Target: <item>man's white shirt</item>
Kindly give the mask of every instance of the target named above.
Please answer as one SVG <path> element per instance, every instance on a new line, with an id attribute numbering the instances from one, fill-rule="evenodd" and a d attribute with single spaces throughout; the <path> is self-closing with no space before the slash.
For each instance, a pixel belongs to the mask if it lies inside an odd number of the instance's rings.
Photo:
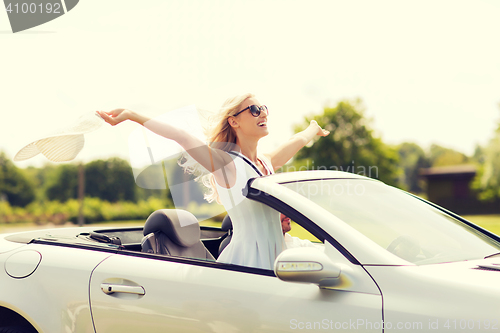
<path id="1" fill-rule="evenodd" d="M 323 248 L 319 245 L 317 245 L 308 240 L 304 240 L 297 237 L 292 236 L 287 233 L 284 234 L 285 244 L 287 249 L 301 247 L 308 247 Z"/>

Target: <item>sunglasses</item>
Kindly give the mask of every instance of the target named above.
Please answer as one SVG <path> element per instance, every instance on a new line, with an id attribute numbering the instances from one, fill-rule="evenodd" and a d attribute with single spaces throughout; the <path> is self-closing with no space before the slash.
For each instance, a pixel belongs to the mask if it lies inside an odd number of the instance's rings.
<path id="1" fill-rule="evenodd" d="M 242 113 L 243 112 L 248 109 L 250 109 L 251 114 L 255 117 L 259 117 L 261 113 L 262 112 L 263 112 L 267 115 L 269 115 L 269 113 L 268 108 L 264 105 L 260 106 L 260 107 L 256 105 L 252 105 L 245 108 L 234 115 L 233 116 L 235 117 Z"/>

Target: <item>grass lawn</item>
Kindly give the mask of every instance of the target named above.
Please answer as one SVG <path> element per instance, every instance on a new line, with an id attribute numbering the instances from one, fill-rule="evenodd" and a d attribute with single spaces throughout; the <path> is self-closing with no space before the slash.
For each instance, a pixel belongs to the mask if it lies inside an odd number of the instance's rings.
<path id="1" fill-rule="evenodd" d="M 465 216 L 462 216 L 466 219 L 498 235 L 500 235 L 500 215 L 469 215 Z"/>

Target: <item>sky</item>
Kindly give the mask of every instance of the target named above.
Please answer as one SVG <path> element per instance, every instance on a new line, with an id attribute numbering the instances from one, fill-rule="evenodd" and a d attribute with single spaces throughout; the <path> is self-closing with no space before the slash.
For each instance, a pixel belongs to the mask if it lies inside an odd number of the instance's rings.
<path id="1" fill-rule="evenodd" d="M 11 159 L 20 148 L 88 112 L 126 108 L 154 117 L 192 105 L 215 113 L 227 98 L 240 93 L 251 92 L 270 109 L 269 124 L 270 135 L 260 141 L 259 149 L 263 152 L 270 151 L 293 134 L 293 127 L 309 115 L 321 113 L 324 106 L 334 106 L 339 100 L 361 98 L 376 135 L 389 145 L 413 141 L 426 149 L 434 143 L 472 155 L 476 144 L 485 145 L 492 136 L 500 119 L 500 49 L 500 2 L 493 0 L 386 1 L 286 0 L 219 1 L 165 0 L 132 1 L 114 0 L 81 0 L 75 8 L 59 18 L 28 30 L 12 34 L 6 12 L 0 12 L 0 115 L 0 147 Z M 75 161 L 86 161 L 114 156 L 131 159 L 130 138 L 139 126 L 131 122 L 114 127 L 107 125 L 85 136 L 85 146 Z M 21 167 L 43 165 L 47 160 L 41 155 L 15 165 Z"/>

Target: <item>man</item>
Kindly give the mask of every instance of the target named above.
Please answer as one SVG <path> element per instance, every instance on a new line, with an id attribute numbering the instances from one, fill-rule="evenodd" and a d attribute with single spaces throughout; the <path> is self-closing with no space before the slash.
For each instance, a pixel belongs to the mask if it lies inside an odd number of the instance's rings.
<path id="1" fill-rule="evenodd" d="M 288 234 L 288 233 L 291 229 L 291 222 L 290 218 L 281 213 L 280 216 L 281 223 L 284 237 L 285 241 L 286 249 L 301 247 L 314 247 L 319 248 L 319 246 L 314 244 L 308 240 L 303 240 L 296 237 L 294 237 Z"/>

